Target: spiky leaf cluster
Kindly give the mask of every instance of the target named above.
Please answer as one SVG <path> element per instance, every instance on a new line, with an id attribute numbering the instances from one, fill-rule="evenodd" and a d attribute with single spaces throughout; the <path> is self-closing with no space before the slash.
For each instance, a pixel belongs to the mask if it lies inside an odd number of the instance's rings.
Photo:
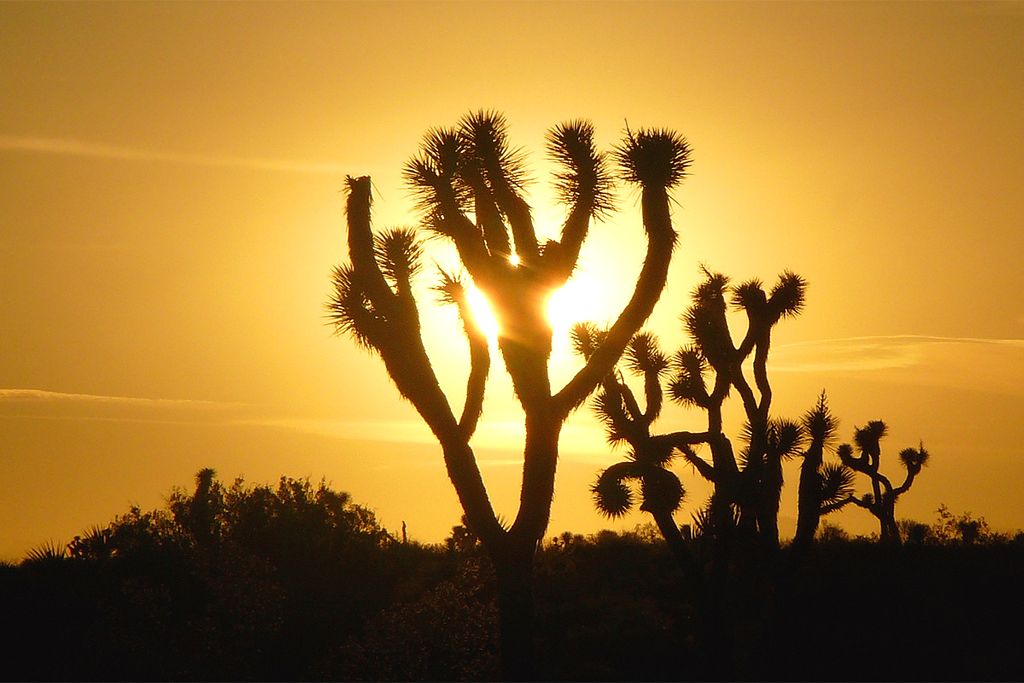
<path id="1" fill-rule="evenodd" d="M 693 303 L 683 315 L 683 323 L 701 353 L 714 368 L 724 367 L 729 361 L 734 350 L 725 317 L 726 309 L 726 299 L 725 294 L 729 281 L 725 275 L 705 271 L 707 279 L 698 285 L 692 295 Z"/>
<path id="2" fill-rule="evenodd" d="M 360 346 L 369 349 L 376 348 L 380 336 L 384 331 L 386 320 L 384 316 L 374 308 L 352 265 L 335 266 L 332 272 L 333 289 L 326 305 L 329 321 L 337 332 L 351 335 Z"/>
<path id="3" fill-rule="evenodd" d="M 801 312 L 805 303 L 807 283 L 804 278 L 786 269 L 780 277 L 778 281 L 772 288 L 768 302 L 773 314 L 776 318 L 795 316 Z"/>
<path id="4" fill-rule="evenodd" d="M 737 308 L 753 312 L 763 310 L 767 304 L 767 296 L 763 289 L 763 284 L 760 279 L 752 278 L 732 288 L 732 302 Z"/>
<path id="5" fill-rule="evenodd" d="M 594 353 L 603 341 L 607 334 L 607 331 L 590 322 L 580 322 L 573 325 L 570 331 L 570 340 L 574 352 L 586 360 Z"/>
<path id="6" fill-rule="evenodd" d="M 702 353 L 695 347 L 686 347 L 677 351 L 672 357 L 670 366 L 672 372 L 672 376 L 668 384 L 668 392 L 671 399 L 676 402 L 684 405 L 703 406 L 707 403 L 709 397 L 705 381 L 705 374 L 711 368 Z"/>
<path id="7" fill-rule="evenodd" d="M 568 205 L 581 196 L 592 196 L 590 215 L 599 215 L 613 210 L 612 189 L 612 176 L 607 167 L 605 154 L 597 151 L 594 141 L 594 128 L 590 122 L 575 120 L 557 126 L 547 134 L 548 156 L 561 167 L 555 174 L 555 187 L 558 197 Z"/>
<path id="8" fill-rule="evenodd" d="M 628 475 L 624 470 L 630 470 L 627 466 L 633 463 L 618 463 L 603 471 L 591 488 L 597 508 L 601 513 L 610 518 L 617 518 L 626 514 L 634 505 L 633 495 L 625 480 Z"/>
<path id="9" fill-rule="evenodd" d="M 617 392 L 610 392 L 606 389 L 601 389 L 593 400 L 593 409 L 598 418 L 604 425 L 608 442 L 613 445 L 618 444 L 629 439 L 631 422 L 628 418 L 621 394 Z"/>
<path id="10" fill-rule="evenodd" d="M 887 434 L 887 427 L 884 422 L 878 420 L 868 422 L 864 428 L 855 428 L 854 441 L 860 451 L 865 454 L 870 456 L 877 457 L 880 453 L 880 440 Z"/>
<path id="11" fill-rule="evenodd" d="M 709 534 L 713 531 L 714 522 L 712 512 L 712 506 L 715 498 L 711 497 L 702 507 L 692 514 L 691 518 L 693 522 L 695 535 L 702 536 Z M 730 516 L 729 520 L 734 528 L 738 526 L 740 521 L 740 512 L 737 506 L 730 504 Z"/>
<path id="12" fill-rule="evenodd" d="M 669 363 L 667 358 L 661 351 L 656 336 L 648 332 L 641 332 L 634 336 L 627 347 L 624 358 L 626 367 L 636 375 L 644 375 L 650 372 L 657 374 L 664 372 L 668 367 Z"/>
<path id="13" fill-rule="evenodd" d="M 465 303 L 466 290 L 464 280 L 460 275 L 446 271 L 442 268 L 438 267 L 438 271 L 440 278 L 440 282 L 432 288 L 437 294 L 438 302 L 447 305 L 461 305 Z"/>
<path id="14" fill-rule="evenodd" d="M 472 170 L 480 173 L 491 186 L 506 186 L 520 190 L 528 182 L 523 149 L 510 147 L 508 139 L 508 124 L 503 114 L 494 111 L 480 110 L 465 116 L 459 124 L 459 134 L 462 138 L 466 154 L 465 163 Z"/>
<path id="15" fill-rule="evenodd" d="M 682 504 L 685 492 L 682 484 L 677 476 L 673 473 L 664 469 L 654 467 L 646 469 L 640 480 L 642 503 L 640 507 L 642 511 L 654 513 L 662 512 L 671 513 L 676 511 Z"/>
<path id="16" fill-rule="evenodd" d="M 820 475 L 820 501 L 824 504 L 835 503 L 853 495 L 854 491 L 855 472 L 844 464 L 836 463 L 827 463 L 822 468 Z"/>
<path id="17" fill-rule="evenodd" d="M 392 228 L 376 235 L 374 239 L 374 254 L 381 271 L 392 285 L 401 288 L 408 288 L 412 277 L 416 275 L 421 269 L 422 246 L 417 238 L 414 230 L 410 228 Z"/>
<path id="18" fill-rule="evenodd" d="M 637 461 L 632 453 L 629 460 L 615 464 L 602 471 L 591 488 L 598 511 L 611 518 L 619 517 L 631 510 L 635 503 L 634 495 L 629 485 L 630 481 L 639 483 L 641 503 L 640 509 L 645 512 L 670 514 L 678 509 L 682 503 L 685 495 L 684 487 L 676 475 L 668 470 Z"/>
<path id="19" fill-rule="evenodd" d="M 456 208 L 463 209 L 469 205 L 471 194 L 469 186 L 463 181 L 462 173 L 466 151 L 466 142 L 457 130 L 446 128 L 437 128 L 429 131 L 424 138 L 419 154 L 408 162 L 403 171 L 404 178 L 410 186 L 419 207 L 429 215 L 443 215 L 445 211 L 445 201 L 449 199 Z"/>
<path id="20" fill-rule="evenodd" d="M 807 412 L 802 418 L 802 424 L 807 433 L 814 442 L 819 444 L 823 447 L 828 447 L 832 445 L 836 437 L 838 422 L 828 407 L 826 395 L 822 392 L 815 407 Z"/>
<path id="21" fill-rule="evenodd" d="M 765 444 L 768 453 L 776 457 L 787 458 L 796 456 L 803 443 L 804 437 L 804 431 L 800 425 L 790 420 L 780 418 L 770 420 L 765 431 Z"/>
<path id="22" fill-rule="evenodd" d="M 655 187 L 672 188 L 684 179 L 692 162 L 691 149 L 685 138 L 672 131 L 661 129 L 641 129 L 635 132 L 627 130 L 626 140 L 614 149 L 614 155 L 620 166 L 623 179 L 629 182 L 640 184 L 645 187 Z"/>
<path id="23" fill-rule="evenodd" d="M 899 455 L 901 461 L 908 471 L 914 474 L 919 473 L 922 467 L 926 465 L 929 459 L 930 455 L 922 443 L 918 449 L 911 448 L 907 448 L 901 451 Z"/>

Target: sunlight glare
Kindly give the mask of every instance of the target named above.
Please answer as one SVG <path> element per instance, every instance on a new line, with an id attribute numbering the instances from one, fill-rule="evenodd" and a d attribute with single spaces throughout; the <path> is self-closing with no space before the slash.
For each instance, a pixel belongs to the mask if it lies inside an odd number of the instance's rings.
<path id="1" fill-rule="evenodd" d="M 559 289 L 552 293 L 547 303 L 546 312 L 547 318 L 552 327 L 555 347 L 563 345 L 568 346 L 569 332 L 574 324 L 585 321 L 601 322 L 608 317 L 608 312 L 603 304 L 601 283 L 593 279 L 575 276 Z"/>
<path id="2" fill-rule="evenodd" d="M 499 325 L 489 302 L 482 292 L 471 284 L 466 290 L 466 295 L 473 317 L 487 338 L 488 342 L 492 347 L 496 347 L 498 335 Z"/>
<path id="3" fill-rule="evenodd" d="M 600 295 L 603 289 L 600 283 L 591 279 L 575 277 L 564 286 L 551 294 L 546 307 L 546 317 L 552 328 L 554 345 L 558 349 L 569 347 L 569 332 L 575 323 L 585 321 L 601 322 L 607 319 L 609 312 L 603 304 L 604 298 Z M 472 285 L 467 288 L 467 296 L 470 308 L 477 323 L 487 337 L 492 348 L 496 348 L 499 329 L 499 325 L 490 303 L 484 294 Z"/>

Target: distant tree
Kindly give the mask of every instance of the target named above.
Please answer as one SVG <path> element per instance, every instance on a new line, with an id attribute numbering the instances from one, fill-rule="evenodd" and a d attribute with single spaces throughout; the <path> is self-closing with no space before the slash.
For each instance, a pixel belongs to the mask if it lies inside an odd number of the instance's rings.
<path id="1" fill-rule="evenodd" d="M 648 250 L 631 299 L 582 369 L 561 390 L 553 391 L 547 369 L 553 334 L 545 314 L 546 300 L 571 277 L 593 218 L 610 213 L 613 178 L 604 153 L 597 151 L 590 122 L 574 121 L 556 126 L 548 135 L 549 154 L 560 167 L 554 184 L 569 211 L 558 240 L 539 241 L 525 193 L 526 174 L 522 153 L 510 145 L 503 116 L 483 111 L 466 115 L 455 128 L 435 129 L 427 134 L 421 152 L 406 165 L 405 174 L 424 210 L 424 232 L 453 241 L 465 271 L 491 304 L 500 327 L 498 345 L 525 418 L 524 466 L 519 511 L 509 527 L 501 525 L 492 507 L 470 443 L 481 412 L 490 359 L 487 342 L 468 306 L 466 280 L 458 273 L 440 272 L 440 299 L 457 306 L 469 346 L 470 372 L 461 416 L 457 418 L 439 384 L 420 335 L 420 316 L 411 281 L 420 270 L 421 249 L 416 230 L 392 229 L 374 235 L 370 227 L 371 189 L 369 177 L 349 177 L 347 207 L 349 264 L 334 269 L 334 293 L 327 307 L 337 330 L 351 334 L 359 344 L 379 354 L 401 395 L 411 402 L 440 443 L 448 473 L 473 533 L 479 538 L 495 566 L 498 585 L 503 676 L 519 679 L 532 677 L 533 561 L 549 519 L 561 426 L 571 411 L 580 405 L 608 373 L 653 308 L 663 288 L 676 237 L 670 215 L 669 191 L 683 180 L 690 165 L 690 150 L 685 140 L 670 130 L 631 130 L 614 152 L 623 180 L 638 186 Z"/>
<path id="2" fill-rule="evenodd" d="M 930 528 L 931 536 L 940 543 L 961 543 L 967 545 L 990 540 L 993 534 L 986 520 L 983 516 L 977 518 L 970 512 L 965 512 L 959 515 L 952 513 L 947 506 L 943 504 L 936 510 L 938 519 Z"/>
<path id="3" fill-rule="evenodd" d="M 276 485 L 250 485 L 239 479 L 224 486 L 211 468 L 197 472 L 194 490 L 174 489 L 165 508 L 146 512 L 134 507 L 105 527 L 94 527 L 68 544 L 68 561 L 97 578 L 95 599 L 102 607 L 90 628 L 93 651 L 111 653 L 110 662 L 96 662 L 95 679 L 228 679 L 251 678 L 292 680 L 311 676 L 317 659 L 360 630 L 369 618 L 390 602 L 409 557 L 423 560 L 433 552 L 393 541 L 367 508 L 354 504 L 348 494 L 307 480 L 282 477 Z"/>
<path id="4" fill-rule="evenodd" d="M 902 538 L 895 516 L 895 506 L 898 498 L 908 491 L 930 456 L 921 443 L 917 449 L 907 447 L 898 454 L 906 473 L 903 483 L 894 487 L 889 478 L 880 472 L 880 442 L 887 432 L 887 426 L 881 420 L 875 420 L 860 428 L 855 428 L 854 439 L 859 455 L 854 456 L 854 448 L 849 444 L 842 444 L 836 452 L 844 465 L 868 477 L 872 490 L 860 496 L 852 495 L 836 504 L 853 503 L 869 511 L 880 521 L 880 537 L 883 542 L 900 543 Z"/>

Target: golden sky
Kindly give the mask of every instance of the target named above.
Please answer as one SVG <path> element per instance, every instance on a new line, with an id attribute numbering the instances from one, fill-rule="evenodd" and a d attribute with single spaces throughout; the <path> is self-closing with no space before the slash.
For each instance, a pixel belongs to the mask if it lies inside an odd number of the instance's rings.
<path id="1" fill-rule="evenodd" d="M 692 175 L 676 193 L 675 221 L 681 237 L 669 283 L 650 325 L 671 348 L 683 342 L 678 321 L 702 263 L 740 280 L 793 269 L 811 281 L 804 315 L 777 327 L 772 359 L 776 413 L 797 417 L 827 388 L 845 440 L 868 419 L 886 419 L 891 429 L 882 454 L 895 474 L 896 452 L 923 439 L 934 459 L 898 507 L 898 516 L 931 521 L 939 504 L 984 515 L 995 528 L 1024 528 L 1024 462 L 1024 269 L 1021 264 L 1024 169 L 1024 5 L 1016 3 L 497 3 L 344 3 L 1 3 L 0 24 L 0 557 L 12 558 L 48 539 L 61 541 L 136 504 L 156 508 L 174 485 L 186 486 L 200 466 L 263 483 L 284 475 L 323 478 L 423 541 L 441 540 L 460 515 L 437 446 L 388 381 L 381 363 L 330 331 L 323 316 L 331 266 L 344 260 L 343 184 L 345 174 L 373 176 L 377 227 L 415 222 L 415 212 L 399 172 L 429 127 L 452 124 L 470 109 L 495 108 L 507 114 L 514 141 L 531 153 L 535 211 L 553 230 L 560 213 L 550 202 L 543 142 L 546 129 L 569 118 L 590 118 L 605 148 L 620 139 L 624 126 L 665 126 L 685 134 L 695 151 Z M 593 510 L 587 488 L 600 468 L 615 461 L 588 410 L 581 410 L 565 430 L 550 531 L 591 531 L 609 525 Z M 598 290 L 607 318 L 625 301 L 643 257 L 636 196 L 625 192 L 616 217 L 596 227 L 578 276 Z M 476 444 L 497 507 L 511 520 L 518 495 L 520 433 L 509 384 L 497 365 Z M 465 366 L 449 312 L 437 311 L 427 338 L 456 406 Z M 697 428 L 701 415 L 674 408 L 660 422 L 666 429 Z M 856 508 L 834 519 L 855 532 L 876 529 L 867 513 Z M 690 493 L 683 521 L 707 490 L 680 466 Z M 572 362 L 557 349 L 552 373 L 567 378 Z M 795 486 L 788 486 L 782 515 L 795 518 Z M 647 521 L 637 513 L 617 526 Z"/>

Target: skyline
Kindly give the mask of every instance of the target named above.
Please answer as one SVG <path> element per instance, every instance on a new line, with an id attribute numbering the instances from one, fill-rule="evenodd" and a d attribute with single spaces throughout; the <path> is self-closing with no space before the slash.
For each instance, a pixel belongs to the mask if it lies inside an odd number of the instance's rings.
<path id="1" fill-rule="evenodd" d="M 679 241 L 666 289 L 648 326 L 672 349 L 683 341 L 678 319 L 704 264 L 739 281 L 756 276 L 770 282 L 787 267 L 809 279 L 808 303 L 803 315 L 778 325 L 770 363 L 779 415 L 798 418 L 826 388 L 845 442 L 867 420 L 884 419 L 892 430 L 883 444 L 883 470 L 894 472 L 898 450 L 923 440 L 935 457 L 897 510 L 898 516 L 931 521 L 939 504 L 985 516 L 996 529 L 1024 528 L 1024 514 L 1012 498 L 1024 483 L 1016 445 L 1024 435 L 1024 308 L 1020 262 L 1024 136 L 1024 15 L 1019 4 L 923 5 L 418 5 L 71 5 L 12 3 L 0 7 L 12 38 L 0 46 L 0 79 L 10 102 L 0 111 L 2 303 L 0 408 L 3 436 L 0 557 L 13 557 L 51 538 L 63 541 L 137 503 L 149 509 L 203 466 L 259 483 L 287 476 L 325 477 L 395 529 L 407 520 L 414 539 L 439 541 L 460 516 L 435 443 L 410 406 L 400 401 L 379 361 L 332 334 L 323 317 L 331 266 L 344 260 L 344 175 L 371 175 L 376 189 L 374 227 L 414 223 L 416 215 L 399 173 L 429 127 L 453 124 L 465 111 L 493 107 L 507 114 L 513 142 L 529 153 L 532 202 L 551 230 L 557 224 L 543 151 L 544 130 L 571 117 L 590 118 L 605 150 L 630 126 L 674 127 L 695 147 L 692 174 L 674 194 Z M 613 526 L 594 510 L 588 488 L 598 470 L 615 460 L 588 408 L 567 424 L 549 534 L 646 522 L 638 513 Z M 495 506 L 514 517 L 521 458 L 510 384 L 496 366 L 477 444 Z M 596 225 L 578 275 L 607 283 L 599 298 L 608 317 L 625 301 L 615 282 L 631 280 L 642 257 L 635 197 L 625 192 L 612 219 Z M 447 387 L 463 382 L 461 358 L 443 358 L 451 312 L 429 309 L 428 339 Z M 850 509 L 831 519 L 858 533 L 873 529 L 870 514 Z M 706 493 L 693 474 L 679 466 L 691 496 L 678 518 L 684 522 Z M 693 425 L 700 415 L 672 407 L 659 425 Z M 567 377 L 573 366 L 563 345 L 552 358 L 554 374 Z M 782 515 L 796 515 L 790 470 Z M 692 40 L 680 45 L 677 26 L 688 26 Z M 430 41 L 419 27 L 440 26 Z M 506 33 L 485 32 L 501 21 Z"/>

